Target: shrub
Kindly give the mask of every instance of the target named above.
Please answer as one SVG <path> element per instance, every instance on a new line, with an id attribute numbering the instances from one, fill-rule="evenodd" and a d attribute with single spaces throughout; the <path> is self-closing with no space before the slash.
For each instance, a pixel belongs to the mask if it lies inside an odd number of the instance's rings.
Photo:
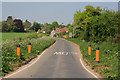
<path id="1" fill-rule="evenodd" d="M 43 38 L 39 38 L 23 39 L 22 41 L 16 40 L 7 40 L 2 43 L 2 74 L 3 76 L 10 71 L 13 71 L 13 68 L 15 64 L 19 64 L 18 66 L 23 62 L 21 61 L 26 61 L 26 59 L 30 59 L 34 57 L 37 57 L 35 56 L 41 53 L 39 52 L 41 52 L 53 43 L 56 41 L 54 40 L 56 39 L 52 38 L 46 36 L 41 37 Z M 18 57 L 16 53 L 17 52 L 16 48 L 17 50 L 17 44 L 20 44 L 21 46 L 21 53 L 20 60 Z M 28 44 L 30 41 L 32 48 L 32 52 L 29 54 L 27 50 Z"/>

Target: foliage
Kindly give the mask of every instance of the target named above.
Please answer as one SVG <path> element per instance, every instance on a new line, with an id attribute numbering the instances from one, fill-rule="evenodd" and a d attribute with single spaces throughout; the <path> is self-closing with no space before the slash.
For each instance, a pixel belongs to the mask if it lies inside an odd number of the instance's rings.
<path id="1" fill-rule="evenodd" d="M 114 41 L 116 40 L 117 43 L 118 41 L 117 42 L 118 38 L 117 36 L 118 34 L 118 18 L 119 16 L 118 11 L 114 12 L 116 11 L 104 10 L 106 9 L 101 9 L 99 6 L 95 8 L 93 6 L 87 5 L 89 6 L 86 6 L 84 11 L 82 13 L 80 10 L 75 12 L 74 17 L 75 33 L 75 37 L 80 37 L 80 39 L 84 39 L 82 40 L 97 42 L 95 43 L 102 41 L 107 41 L 109 39 L 109 41 L 113 42 Z M 109 37 L 113 38 L 111 39 L 113 40 L 110 40 Z M 82 37 L 80 36 L 83 35 Z"/>
<path id="2" fill-rule="evenodd" d="M 7 23 L 11 25 L 13 21 L 12 16 L 8 16 L 7 21 Z"/>
<path id="3" fill-rule="evenodd" d="M 53 29 L 55 30 L 57 28 L 61 28 L 65 27 L 65 24 L 64 26 L 62 22 L 62 24 L 58 24 L 58 22 L 57 21 L 53 21 L 52 24 L 47 23 L 43 24 L 36 22 L 33 23 L 33 26 L 30 25 L 32 25 L 30 21 L 26 20 L 24 21 L 26 22 L 22 22 L 22 20 L 18 19 L 13 20 L 12 16 L 8 16 L 7 20 L 6 21 L 2 21 L 2 32 L 37 32 L 40 28 L 40 32 L 46 31 L 45 32 L 45 33 L 50 34 Z M 69 24 L 67 26 L 68 27 L 71 25 Z"/>
<path id="4" fill-rule="evenodd" d="M 59 26 L 57 21 L 53 21 L 55 22 L 52 22 L 52 25 L 54 29 Z"/>
<path id="5" fill-rule="evenodd" d="M 28 20 L 26 20 L 23 25 L 24 25 L 25 28 L 30 28 L 31 24 Z"/>
<path id="6" fill-rule="evenodd" d="M 97 72 L 101 74 L 104 78 L 108 78 L 108 80 L 113 79 L 113 80 L 117 80 L 119 72 L 118 74 L 118 57 L 119 59 L 118 52 L 118 45 L 117 43 L 101 42 L 97 43 L 89 42 L 84 41 L 86 40 L 75 39 L 77 38 L 73 39 L 69 39 L 69 37 L 67 40 L 71 41 L 79 45 L 80 47 L 81 52 L 83 55 L 83 59 L 86 60 L 87 63 L 92 66 L 91 68 L 95 70 L 97 70 Z M 96 47 L 99 47 L 100 49 L 100 62 L 99 64 L 95 62 L 97 61 L 95 61 L 96 59 Z M 91 44 L 91 54 L 89 57 L 88 52 L 88 45 Z"/>
<path id="7" fill-rule="evenodd" d="M 48 34 L 50 34 L 53 29 L 53 28 L 52 24 L 45 23 L 42 28 L 42 31 L 44 31 Z"/>
<path id="8" fill-rule="evenodd" d="M 34 38 L 28 39 L 30 38 L 25 39 L 21 39 L 21 41 L 17 40 L 7 40 L 2 43 L 3 47 L 2 45 L 2 74 L 3 76 L 10 71 L 14 71 L 15 68 L 19 66 L 20 66 L 21 63 L 23 63 L 23 61 L 27 61 L 27 60 L 35 57 L 39 54 L 45 49 L 53 43 L 55 42 L 55 39 L 53 38 L 47 37 L 45 36 L 41 38 Z M 18 57 L 16 53 L 16 49 L 18 44 L 22 45 L 21 46 L 21 53 L 20 60 Z M 27 48 L 29 41 L 32 45 L 32 53 L 29 54 L 27 51 Z"/>
<path id="9" fill-rule="evenodd" d="M 24 32 L 24 28 L 22 20 L 18 19 L 16 19 L 12 22 L 14 22 L 14 24 L 18 29 L 19 30 L 15 32 Z"/>
<path id="10" fill-rule="evenodd" d="M 41 38 L 43 36 L 49 36 L 49 34 L 44 34 L 30 33 L 1 33 L 3 34 L 0 33 L 1 36 L 2 34 L 2 41 L 9 40 L 19 40 L 23 39 L 21 40 L 25 39 L 30 38 L 28 39 L 37 38 Z"/>
<path id="11" fill-rule="evenodd" d="M 31 28 L 31 29 L 36 31 L 37 33 L 38 29 L 41 29 L 41 24 L 37 22 L 34 22 L 32 27 Z"/>
<path id="12" fill-rule="evenodd" d="M 9 16 L 7 20 L 8 21 L 2 21 L 2 32 L 24 32 L 24 27 L 22 21 L 19 19 L 15 19 L 13 22 L 12 17 L 13 16 Z"/>

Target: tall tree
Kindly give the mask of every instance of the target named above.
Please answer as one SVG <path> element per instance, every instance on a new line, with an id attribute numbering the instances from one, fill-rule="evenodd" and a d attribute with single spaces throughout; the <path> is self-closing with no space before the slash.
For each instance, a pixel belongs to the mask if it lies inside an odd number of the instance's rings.
<path id="1" fill-rule="evenodd" d="M 39 28 L 41 31 L 41 24 L 37 22 L 34 22 L 32 28 L 31 29 L 36 31 L 37 32 Z"/>
<path id="2" fill-rule="evenodd" d="M 86 6 L 84 11 L 82 13 L 80 10 L 75 12 L 77 13 L 74 14 L 74 19 L 75 29 L 77 30 L 75 30 L 77 37 L 82 37 L 80 36 L 84 35 L 82 39 L 86 40 L 87 41 L 93 41 L 95 42 L 104 41 L 108 39 L 110 36 L 110 39 L 114 39 L 118 33 L 118 27 L 119 21 L 118 23 L 118 18 L 120 15 L 118 15 L 118 11 L 114 12 L 116 11 L 105 10 L 105 9 L 102 10 L 99 6 L 95 8 L 95 7 L 89 5 L 87 6 Z"/>
<path id="3" fill-rule="evenodd" d="M 24 28 L 22 20 L 18 19 L 16 19 L 14 20 L 15 26 L 17 26 L 18 29 L 19 27 L 19 32 L 24 32 Z"/>
<path id="4" fill-rule="evenodd" d="M 54 29 L 57 27 L 59 27 L 58 23 L 59 22 L 56 21 L 52 22 L 52 25 Z"/>
<path id="5" fill-rule="evenodd" d="M 24 25 L 25 28 L 30 28 L 31 24 L 28 20 L 26 20 L 23 25 Z"/>
<path id="6" fill-rule="evenodd" d="M 13 21 L 12 16 L 8 16 L 7 18 L 7 22 L 10 26 L 11 25 Z"/>

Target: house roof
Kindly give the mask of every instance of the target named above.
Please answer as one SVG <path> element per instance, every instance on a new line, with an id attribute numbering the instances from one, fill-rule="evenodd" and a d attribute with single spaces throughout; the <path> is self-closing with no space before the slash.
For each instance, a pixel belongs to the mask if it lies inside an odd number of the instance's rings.
<path id="1" fill-rule="evenodd" d="M 65 27 L 61 29 L 61 33 L 62 32 L 70 30 L 66 27 Z"/>
<path id="2" fill-rule="evenodd" d="M 61 29 L 60 28 L 56 28 L 55 32 L 58 33 L 66 31 L 70 31 L 69 30 L 67 27 L 65 27 Z"/>

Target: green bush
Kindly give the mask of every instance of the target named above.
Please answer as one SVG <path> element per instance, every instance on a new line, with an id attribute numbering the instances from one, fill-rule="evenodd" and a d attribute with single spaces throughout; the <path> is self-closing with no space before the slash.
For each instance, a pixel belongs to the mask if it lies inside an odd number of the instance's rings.
<path id="1" fill-rule="evenodd" d="M 92 67 L 90 68 L 94 69 L 97 68 L 102 67 L 106 68 L 107 66 L 107 69 L 100 70 L 100 69 L 96 71 L 98 72 L 100 71 L 101 73 L 101 74 L 104 78 L 108 78 L 109 74 L 112 78 L 114 77 L 118 77 L 118 57 L 119 59 L 118 52 L 118 44 L 116 43 L 103 42 L 95 43 L 91 42 L 87 42 L 84 40 L 79 40 L 75 38 L 76 39 L 71 39 L 67 38 L 67 40 L 71 41 L 79 45 L 80 47 L 81 52 L 83 55 L 83 59 L 85 59 L 89 62 L 86 63 L 89 63 Z M 100 55 L 99 53 L 100 57 L 100 64 L 95 64 L 96 62 L 96 47 L 99 47 L 100 49 Z M 88 45 L 91 44 L 91 55 L 88 55 Z"/>
<path id="2" fill-rule="evenodd" d="M 21 61 L 26 61 L 26 59 L 29 59 L 33 57 L 36 57 L 36 55 L 40 54 L 43 50 L 50 46 L 50 45 L 56 41 L 54 40 L 56 39 L 45 36 L 41 37 L 43 38 L 33 38 L 33 37 L 30 39 L 23 39 L 22 41 L 16 40 L 7 40 L 2 43 L 2 74 L 3 76 L 10 71 L 13 71 L 14 64 L 19 64 L 19 65 L 23 62 Z M 17 53 L 17 45 L 20 44 L 21 46 L 21 53 L 20 60 L 18 57 L 16 53 Z M 31 44 L 32 48 L 32 52 L 29 54 L 27 49 L 29 41 Z"/>

